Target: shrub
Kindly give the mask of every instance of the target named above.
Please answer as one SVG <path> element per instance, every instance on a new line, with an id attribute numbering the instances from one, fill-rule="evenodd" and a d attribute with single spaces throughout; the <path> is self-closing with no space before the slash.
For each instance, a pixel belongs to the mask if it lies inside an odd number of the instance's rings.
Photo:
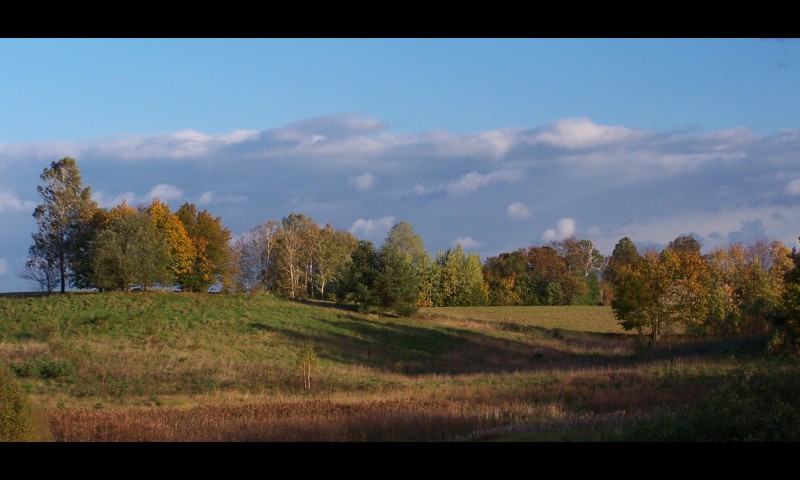
<path id="1" fill-rule="evenodd" d="M 682 405 L 673 410 L 661 409 L 655 416 L 635 421 L 625 429 L 624 440 L 633 441 L 706 441 L 719 442 L 742 441 L 800 441 L 800 377 L 797 365 L 782 365 L 778 363 L 771 363 L 762 366 L 736 370 L 700 401 L 691 405 Z"/>
<path id="2" fill-rule="evenodd" d="M 0 441 L 10 442 L 33 441 L 39 440 L 39 423 L 33 408 L 30 404 L 13 372 L 4 364 L 0 364 Z"/>
<path id="3" fill-rule="evenodd" d="M 67 378 L 73 375 L 76 371 L 76 366 L 68 360 L 59 360 L 51 358 L 47 356 L 43 356 L 35 359 L 26 360 L 20 364 L 11 363 L 10 369 L 19 377 L 25 377 L 45 379 Z"/>

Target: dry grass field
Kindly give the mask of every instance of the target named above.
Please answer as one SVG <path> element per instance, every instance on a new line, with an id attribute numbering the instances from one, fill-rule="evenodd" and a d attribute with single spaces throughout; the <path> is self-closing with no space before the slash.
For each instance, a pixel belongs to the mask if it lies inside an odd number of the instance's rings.
<path id="1" fill-rule="evenodd" d="M 659 345 L 647 346 L 617 325 L 610 309 L 603 307 L 476 307 L 425 308 L 411 318 L 368 316 L 338 305 L 293 302 L 266 295 L 214 295 L 150 292 L 130 294 L 73 294 L 44 297 L 0 297 L 0 359 L 8 364 L 47 424 L 54 441 L 387 441 L 592 440 L 716 440 L 721 435 L 740 435 L 729 440 L 793 439 L 794 431 L 763 430 L 776 418 L 795 419 L 800 391 L 796 361 L 766 358 L 763 337 L 695 340 L 674 336 Z M 722 422 L 705 411 L 741 392 L 752 392 L 739 407 L 763 413 L 749 416 L 742 435 L 732 425 L 721 434 L 704 423 Z M 305 340 L 312 339 L 317 362 L 307 390 L 297 361 Z M 774 399 L 786 397 L 786 403 L 773 413 Z"/>

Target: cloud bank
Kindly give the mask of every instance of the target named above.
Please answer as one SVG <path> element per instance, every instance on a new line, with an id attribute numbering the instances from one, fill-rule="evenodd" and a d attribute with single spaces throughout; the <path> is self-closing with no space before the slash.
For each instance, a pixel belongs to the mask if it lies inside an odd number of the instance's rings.
<path id="1" fill-rule="evenodd" d="M 215 135 L 189 130 L 161 134 L 65 142 L 3 143 L 0 147 L 0 253 L 13 277 L 19 272 L 31 238 L 38 174 L 53 161 L 70 154 L 78 160 L 85 184 L 90 185 L 100 206 L 111 207 L 125 200 L 130 204 L 149 203 L 155 196 L 175 207 L 188 200 L 216 214 L 237 235 L 268 219 L 279 220 L 294 210 L 379 244 L 397 219 L 410 221 L 432 253 L 452 245 L 455 238 L 484 257 L 574 235 L 589 238 L 607 255 L 623 235 L 642 243 L 665 244 L 681 234 L 695 232 L 707 248 L 760 235 L 794 245 L 800 229 L 800 129 L 785 129 L 771 135 L 761 135 L 745 127 L 706 132 L 691 128 L 669 131 L 657 131 L 628 126 L 598 124 L 587 118 L 568 118 L 528 128 L 516 126 L 459 135 L 443 130 L 396 134 L 386 122 L 359 114 L 342 114 L 303 120 L 264 130 L 241 130 Z M 480 237 L 480 243 L 462 235 L 466 230 Z M 593 226 L 581 231 L 578 225 Z"/>

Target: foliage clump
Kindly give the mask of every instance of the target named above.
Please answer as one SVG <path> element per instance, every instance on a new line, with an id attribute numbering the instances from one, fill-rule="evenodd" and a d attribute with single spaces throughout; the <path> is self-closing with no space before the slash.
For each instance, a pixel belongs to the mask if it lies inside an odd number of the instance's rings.
<path id="1" fill-rule="evenodd" d="M 39 441 L 39 423 L 35 412 L 25 395 L 14 373 L 4 364 L 0 364 L 0 441 L 9 442 Z"/>
<path id="2" fill-rule="evenodd" d="M 624 430 L 623 439 L 630 441 L 708 441 L 715 442 L 800 441 L 800 371 L 795 364 L 779 365 L 769 364 L 740 368 L 730 374 L 715 388 L 699 402 L 681 406 L 672 410 L 662 409 L 652 417 L 635 421 Z"/>

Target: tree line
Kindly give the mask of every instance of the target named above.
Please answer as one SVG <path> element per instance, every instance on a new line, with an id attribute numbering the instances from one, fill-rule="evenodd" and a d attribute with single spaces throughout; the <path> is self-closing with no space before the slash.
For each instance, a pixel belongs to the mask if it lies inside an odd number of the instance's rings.
<path id="1" fill-rule="evenodd" d="M 650 249 L 640 254 L 632 240 L 626 237 L 618 241 L 605 269 L 604 280 L 611 288 L 610 304 L 623 329 L 637 331 L 640 337 L 646 334 L 655 342 L 676 329 L 693 336 L 728 335 L 764 333 L 776 326 L 779 333 L 770 347 L 779 350 L 798 351 L 800 335 L 798 320 L 800 312 L 800 254 L 779 241 L 759 240 L 751 244 L 735 243 L 727 247 L 719 247 L 707 254 L 701 254 L 701 244 L 693 236 L 681 235 L 661 251 Z"/>
<path id="2" fill-rule="evenodd" d="M 228 244 L 231 239 L 231 232 L 221 224 L 221 217 L 214 217 L 206 210 L 198 211 L 195 205 L 187 202 L 175 212 L 157 198 L 149 205 L 129 206 L 124 202 L 110 209 L 100 208 L 92 198 L 90 186 L 84 187 L 77 162 L 72 157 L 65 157 L 44 170 L 40 177 L 44 184 L 37 187 L 43 202 L 34 211 L 37 227 L 22 276 L 39 284 L 43 291 L 52 292 L 58 287 L 63 294 L 68 286 L 81 289 L 116 290 L 129 291 L 135 285 L 144 288 L 171 288 L 176 285 L 187 291 L 203 291 L 223 277 L 228 263 Z"/>
<path id="3" fill-rule="evenodd" d="M 402 221 L 391 228 L 380 247 L 329 224 L 321 226 L 308 216 L 294 212 L 280 220 L 267 220 L 233 241 L 231 232 L 222 225 L 222 219 L 187 202 L 174 212 L 158 199 L 135 208 L 124 203 L 105 210 L 92 201 L 90 187 L 83 187 L 77 161 L 67 156 L 43 171 L 38 191 L 43 201 L 34 211 L 37 226 L 23 276 L 37 282 L 44 290 L 65 292 L 66 287 L 129 291 L 135 284 L 145 289 L 178 286 L 187 291 L 206 291 L 211 284 L 220 283 L 223 291 L 270 292 L 293 299 L 310 298 L 356 304 L 363 311 L 410 314 L 423 306 L 531 305 L 610 305 L 621 326 L 656 341 L 677 328 L 692 335 L 736 334 L 760 331 L 777 324 L 789 333 L 796 331 L 800 299 L 800 255 L 780 242 L 761 240 L 747 246 L 739 243 L 702 255 L 700 243 L 691 236 L 679 236 L 662 251 L 650 249 L 640 254 L 631 238 L 620 239 L 611 256 L 603 256 L 591 241 L 574 237 L 504 253 L 482 260 L 477 254 L 465 252 L 460 244 L 431 256 L 409 222 Z"/>

